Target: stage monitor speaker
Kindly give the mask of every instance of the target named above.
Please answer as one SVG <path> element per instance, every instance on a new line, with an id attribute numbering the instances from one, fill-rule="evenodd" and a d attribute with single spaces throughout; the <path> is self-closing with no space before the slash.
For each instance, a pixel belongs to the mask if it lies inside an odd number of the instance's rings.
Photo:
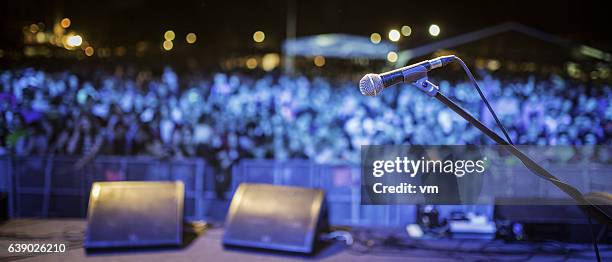
<path id="1" fill-rule="evenodd" d="M 84 245 L 86 249 L 143 247 L 158 246 L 179 246 L 182 242 L 182 226 L 183 214 L 184 186 L 181 181 L 175 182 L 97 182 L 93 184 L 90 195 L 87 218 L 88 222 Z"/>
<path id="2" fill-rule="evenodd" d="M 235 246 L 303 253 L 313 253 L 319 233 L 327 227 L 327 216 L 324 193 L 322 190 L 295 187 L 243 183 L 237 189 L 231 202 L 225 224 L 225 232 L 222 243 L 227 246 Z"/>

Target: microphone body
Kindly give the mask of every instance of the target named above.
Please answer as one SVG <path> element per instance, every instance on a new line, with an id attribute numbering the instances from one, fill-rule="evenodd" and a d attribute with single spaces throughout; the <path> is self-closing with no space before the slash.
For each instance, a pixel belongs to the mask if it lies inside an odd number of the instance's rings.
<path id="1" fill-rule="evenodd" d="M 362 94 L 368 96 L 377 96 L 383 89 L 396 84 L 403 83 L 413 83 L 425 78 L 430 70 L 444 66 L 455 60 L 456 56 L 452 55 L 450 56 L 444 56 L 424 61 L 387 72 L 379 74 L 366 74 L 360 81 L 359 86 Z"/>

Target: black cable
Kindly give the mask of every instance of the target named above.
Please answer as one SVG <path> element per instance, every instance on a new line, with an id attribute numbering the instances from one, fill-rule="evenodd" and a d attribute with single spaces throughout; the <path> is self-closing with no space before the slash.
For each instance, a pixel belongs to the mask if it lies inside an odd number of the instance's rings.
<path id="1" fill-rule="evenodd" d="M 601 262 L 601 259 L 599 250 L 597 242 L 597 240 L 593 231 L 593 225 L 590 216 L 587 216 L 590 228 L 590 232 L 593 240 L 593 245 L 595 250 L 596 256 L 598 262 Z"/>
<path id="2" fill-rule="evenodd" d="M 509 135 L 504 127 L 493 109 L 482 91 L 475 78 L 463 60 L 456 56 L 454 56 L 454 59 L 459 62 L 459 63 L 468 77 L 471 82 L 474 86 L 478 92 L 481 98 L 485 104 L 488 110 L 492 115 L 498 126 L 501 130 L 503 133 L 509 144 L 513 145 L 514 144 Z"/>

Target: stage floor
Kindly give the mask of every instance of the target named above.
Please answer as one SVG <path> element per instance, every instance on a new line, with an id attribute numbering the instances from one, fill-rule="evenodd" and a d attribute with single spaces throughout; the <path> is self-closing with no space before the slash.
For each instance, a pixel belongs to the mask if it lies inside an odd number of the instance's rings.
<path id="1" fill-rule="evenodd" d="M 363 262 L 382 261 L 448 261 L 465 260 L 470 261 L 477 260 L 488 261 L 492 260 L 515 261 L 594 261 L 595 257 L 589 245 L 563 245 L 564 249 L 578 250 L 582 251 L 569 253 L 558 252 L 554 254 L 550 251 L 554 246 L 536 246 L 539 244 L 505 244 L 500 241 L 472 240 L 458 240 L 446 239 L 417 241 L 421 245 L 428 248 L 415 248 L 399 250 L 390 248 L 373 252 L 360 252 L 341 243 L 330 244 L 312 256 L 293 255 L 280 253 L 246 250 L 228 250 L 220 244 L 224 229 L 218 228 L 209 229 L 182 248 L 166 249 L 154 249 L 106 252 L 102 253 L 86 253 L 82 246 L 82 240 L 86 225 L 85 220 L 63 219 L 15 219 L 0 225 L 0 247 L 7 248 L 7 244 L 26 241 L 44 241 L 59 240 L 68 242 L 68 251 L 64 254 L 39 255 L 30 257 L 18 256 L 8 256 L 6 250 L 0 251 L 0 260 L 39 261 L 125 261 L 246 261 L 250 262 L 265 261 L 310 260 Z M 611 246 L 602 246 L 602 261 L 610 261 L 612 255 Z M 451 251 L 439 251 L 446 248 Z M 487 252 L 477 252 L 484 249 Z"/>

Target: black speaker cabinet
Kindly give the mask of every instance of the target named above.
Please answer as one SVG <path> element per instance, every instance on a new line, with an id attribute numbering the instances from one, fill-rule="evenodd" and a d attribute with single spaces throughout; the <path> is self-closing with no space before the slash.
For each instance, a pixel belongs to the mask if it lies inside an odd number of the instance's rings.
<path id="1" fill-rule="evenodd" d="M 182 244 L 182 226 L 183 214 L 184 186 L 182 182 L 97 182 L 92 185 L 88 209 L 88 224 L 84 244 L 86 249 L 162 246 L 177 246 Z"/>
<path id="2" fill-rule="evenodd" d="M 243 183 L 237 189 L 234 195 L 226 218 L 223 244 L 227 246 L 235 246 L 304 253 L 313 253 L 319 232 L 327 226 L 327 215 L 323 190 L 294 187 Z"/>

